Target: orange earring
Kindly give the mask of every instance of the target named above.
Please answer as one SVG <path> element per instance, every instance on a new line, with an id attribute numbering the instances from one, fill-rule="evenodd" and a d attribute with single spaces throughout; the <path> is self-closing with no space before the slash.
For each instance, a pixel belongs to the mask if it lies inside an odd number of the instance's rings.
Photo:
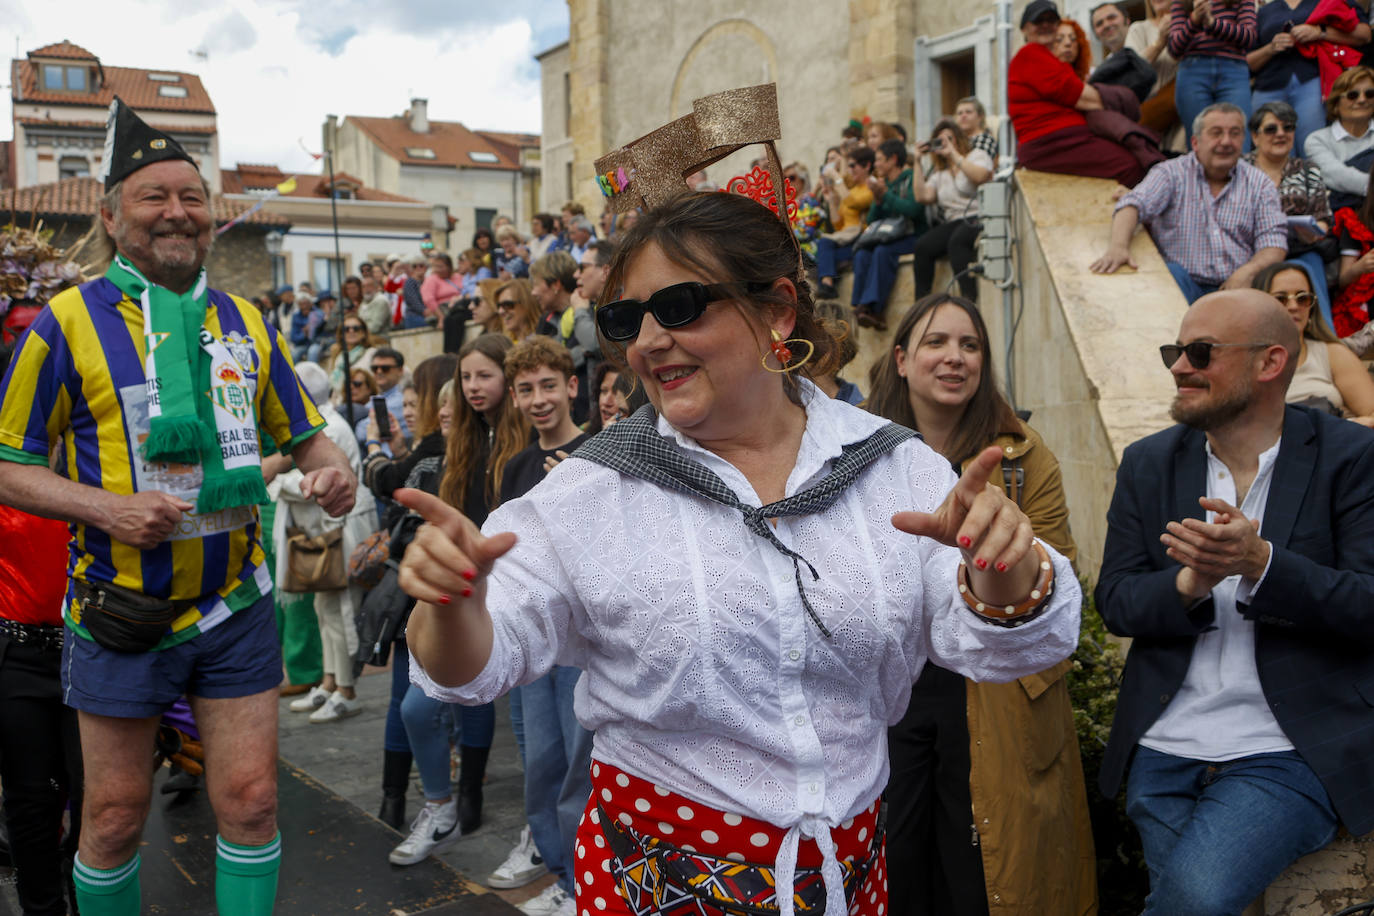
<path id="1" fill-rule="evenodd" d="M 770 330 L 772 341 L 769 347 L 769 353 L 764 354 L 761 361 L 764 369 L 771 372 L 780 373 L 789 373 L 800 368 L 808 362 L 814 354 L 814 343 L 804 338 L 795 338 L 784 340 L 776 330 Z M 806 355 L 793 364 L 794 355 L 790 345 L 804 345 L 807 349 Z M 770 354 L 777 360 L 778 368 L 769 365 L 767 361 Z"/>

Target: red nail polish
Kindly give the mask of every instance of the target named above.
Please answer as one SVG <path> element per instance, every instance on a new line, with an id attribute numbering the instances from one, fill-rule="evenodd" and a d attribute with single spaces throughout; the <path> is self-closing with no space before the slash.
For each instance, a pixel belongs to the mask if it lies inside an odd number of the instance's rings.
<path id="1" fill-rule="evenodd" d="M 1005 563 L 999 561 L 996 565 L 996 571 L 1006 573 L 1007 567 Z"/>
<path id="2" fill-rule="evenodd" d="M 462 597 L 466 598 L 471 597 L 472 593 L 472 587 L 464 587 L 460 593 Z"/>
<path id="3" fill-rule="evenodd" d="M 975 564 L 979 570 L 985 570 L 988 564 L 986 560 L 981 558 L 975 559 Z"/>
<path id="4" fill-rule="evenodd" d="M 960 536 L 958 539 L 960 546 L 966 548 L 971 545 L 971 539 L 967 536 Z"/>
<path id="5" fill-rule="evenodd" d="M 446 606 L 450 604 L 451 600 L 450 595 L 444 594 L 439 596 L 438 600 L 438 604 Z"/>
<path id="6" fill-rule="evenodd" d="M 475 579 L 477 574 L 475 570 L 467 570 L 462 570 L 461 575 L 466 581 L 471 581 Z"/>

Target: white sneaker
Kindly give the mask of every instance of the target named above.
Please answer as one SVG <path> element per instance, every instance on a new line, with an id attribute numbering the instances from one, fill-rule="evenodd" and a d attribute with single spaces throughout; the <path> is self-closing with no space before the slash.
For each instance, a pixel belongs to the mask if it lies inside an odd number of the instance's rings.
<path id="1" fill-rule="evenodd" d="M 576 906 L 574 898 L 565 891 L 558 883 L 554 883 L 539 894 L 518 907 L 520 911 L 528 916 L 575 916 Z"/>
<path id="2" fill-rule="evenodd" d="M 458 815 L 456 798 L 440 805 L 427 802 L 418 814 L 406 839 L 391 851 L 388 858 L 392 864 L 405 866 L 421 862 L 430 855 L 449 847 L 460 838 L 461 833 L 458 827 Z"/>
<path id="3" fill-rule="evenodd" d="M 341 692 L 335 691 L 322 706 L 310 715 L 309 719 L 311 723 L 327 723 L 337 721 L 357 714 L 362 711 L 362 704 L 360 699 L 347 699 Z"/>
<path id="4" fill-rule="evenodd" d="M 521 887 L 537 879 L 548 871 L 531 838 L 530 827 L 526 825 L 521 834 L 520 839 L 503 862 L 486 880 L 487 886 L 498 889 L 508 889 Z"/>
<path id="5" fill-rule="evenodd" d="M 288 703 L 288 709 L 293 712 L 312 712 L 323 706 L 331 695 L 331 692 L 316 685 L 306 694 Z"/>

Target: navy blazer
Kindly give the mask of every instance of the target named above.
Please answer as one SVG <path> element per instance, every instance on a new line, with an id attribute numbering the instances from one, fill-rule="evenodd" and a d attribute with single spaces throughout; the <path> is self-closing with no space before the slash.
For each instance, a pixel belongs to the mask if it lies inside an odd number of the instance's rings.
<path id="1" fill-rule="evenodd" d="M 1282 730 L 1322 782 L 1347 828 L 1356 836 L 1374 830 L 1374 430 L 1309 409 L 1289 405 L 1261 529 L 1273 552 L 1268 574 L 1241 613 L 1256 624 L 1256 660 L 1262 691 Z M 1102 792 L 1115 796 L 1138 741 L 1160 716 L 1184 681 L 1198 633 L 1213 624 L 1216 609 L 1211 598 L 1188 610 L 1173 585 L 1179 564 L 1167 557 L 1159 538 L 1169 520 L 1204 516 L 1197 500 L 1206 494 L 1205 434 L 1181 425 L 1139 440 L 1124 452 L 1109 513 L 1103 565 L 1094 598 L 1110 631 L 1133 638 L 1100 778 Z"/>

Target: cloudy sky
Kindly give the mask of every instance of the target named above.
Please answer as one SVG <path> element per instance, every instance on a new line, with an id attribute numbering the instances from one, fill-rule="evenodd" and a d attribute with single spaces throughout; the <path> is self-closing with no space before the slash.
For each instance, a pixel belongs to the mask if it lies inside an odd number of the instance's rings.
<path id="1" fill-rule="evenodd" d="M 303 145 L 317 152 L 325 114 L 381 116 L 401 114 L 412 96 L 428 97 L 430 118 L 461 121 L 471 128 L 540 132 L 538 67 L 532 55 L 568 38 L 567 0 L 401 0 L 397 3 L 350 0 L 217 0 L 193 4 L 180 0 L 69 0 L 47 3 L 0 0 L 0 50 L 13 57 L 65 38 L 89 50 L 106 65 L 189 71 L 201 76 L 217 109 L 222 166 L 240 162 L 276 163 L 289 170 L 315 170 Z M 0 96 L 0 140 L 13 137 L 9 87 Z"/>

